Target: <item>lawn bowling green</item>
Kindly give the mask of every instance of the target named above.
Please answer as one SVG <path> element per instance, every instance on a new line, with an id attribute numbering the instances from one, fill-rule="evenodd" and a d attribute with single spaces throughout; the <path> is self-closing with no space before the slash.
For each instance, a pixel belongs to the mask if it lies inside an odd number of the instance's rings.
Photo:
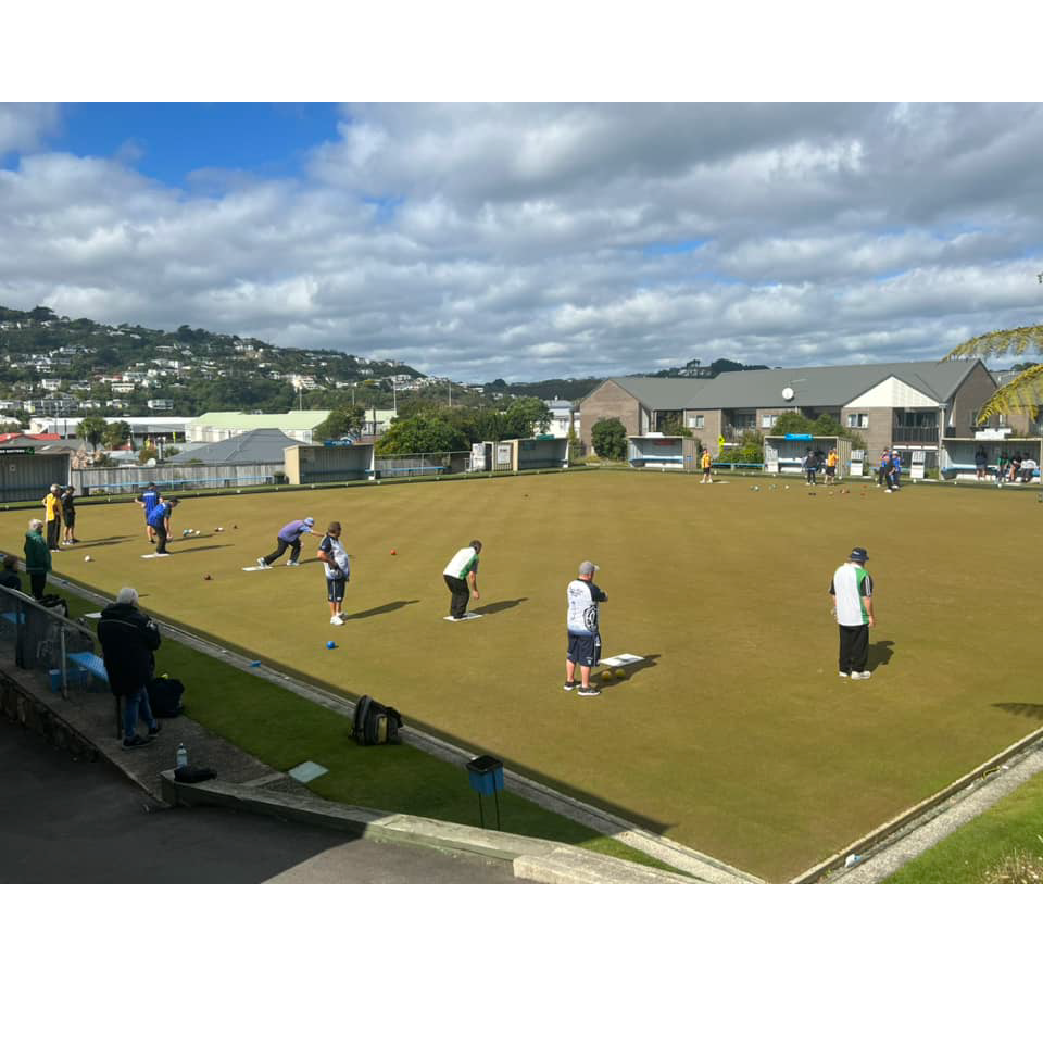
<path id="1" fill-rule="evenodd" d="M 1032 546 L 1043 511 L 1034 493 L 913 486 L 888 496 L 869 483 L 812 497 L 760 480 L 761 494 L 751 497 L 747 480 L 709 486 L 681 474 L 583 471 L 551 475 L 182 499 L 178 521 L 205 535 L 170 541 L 171 558 L 145 560 L 140 507 L 81 503 L 76 525 L 83 553 L 55 554 L 56 570 L 110 593 L 128 584 L 142 592 L 148 611 L 186 624 L 277 668 L 287 668 L 348 693 L 365 693 L 399 708 L 408 724 L 438 732 L 474 752 L 495 754 L 512 767 L 768 880 L 787 880 L 923 799 L 1038 727 L 1038 585 Z M 605 651 L 647 657 L 595 699 L 564 692 L 565 587 L 587 557 L 602 566 L 596 581 L 609 593 L 602 620 Z M 856 544 L 869 548 L 879 626 L 871 632 L 871 681 L 841 681 L 837 675 L 837 635 L 827 592 L 832 572 Z M 341 521 L 353 567 L 333 652 L 324 580 L 313 537 L 303 538 L 302 567 L 246 572 L 287 521 L 306 516 Z M 450 597 L 440 574 L 453 553 L 474 539 L 483 541 L 475 621 L 460 627 L 445 623 Z M 20 554 L 32 509 L 0 515 L 0 547 Z"/>

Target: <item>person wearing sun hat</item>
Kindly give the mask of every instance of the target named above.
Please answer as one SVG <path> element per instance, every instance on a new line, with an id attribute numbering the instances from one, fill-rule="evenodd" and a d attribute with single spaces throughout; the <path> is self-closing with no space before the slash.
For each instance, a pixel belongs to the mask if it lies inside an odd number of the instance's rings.
<path id="1" fill-rule="evenodd" d="M 600 568 L 587 559 L 578 566 L 578 578 L 571 581 L 567 588 L 567 627 L 568 637 L 565 691 L 575 691 L 582 696 L 595 696 L 599 694 L 597 689 L 592 687 L 590 681 L 591 669 L 597 665 L 600 658 L 601 642 L 599 627 L 599 604 L 607 601 L 607 596 L 593 581 L 593 574 Z M 580 672 L 580 683 L 578 687 L 575 679 L 577 664 Z"/>
<path id="2" fill-rule="evenodd" d="M 286 524 L 277 534 L 277 546 L 275 550 L 267 555 L 256 559 L 258 565 L 265 568 L 272 567 L 272 563 L 284 554 L 287 549 L 291 551 L 287 566 L 298 566 L 301 549 L 300 538 L 302 534 L 310 534 L 321 539 L 314 531 L 315 522 L 313 517 L 306 517 Z"/>
<path id="3" fill-rule="evenodd" d="M 876 622 L 873 610 L 874 583 L 864 567 L 869 555 L 864 547 L 854 547 L 849 556 L 849 560 L 835 570 L 829 591 L 832 596 L 832 614 L 839 627 L 839 677 L 866 681 L 871 675 L 866 668 L 868 655 L 868 631 Z"/>

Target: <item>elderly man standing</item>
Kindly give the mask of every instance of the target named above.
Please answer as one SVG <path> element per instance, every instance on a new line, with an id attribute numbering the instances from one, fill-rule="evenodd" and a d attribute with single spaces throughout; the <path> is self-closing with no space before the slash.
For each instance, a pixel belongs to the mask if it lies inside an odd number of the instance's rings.
<path id="1" fill-rule="evenodd" d="M 29 524 L 24 545 L 24 556 L 32 593 L 37 600 L 42 596 L 45 588 L 47 575 L 52 566 L 51 551 L 43 535 L 43 521 L 39 519 L 32 519 Z"/>
<path id="2" fill-rule="evenodd" d="M 868 656 L 868 630 L 875 625 L 872 598 L 874 588 L 871 578 L 864 567 L 868 555 L 865 548 L 855 547 L 849 556 L 849 560 L 836 569 L 830 587 L 833 605 L 832 613 L 839 627 L 839 677 L 855 680 L 870 679 L 870 672 L 866 669 Z"/>
<path id="3" fill-rule="evenodd" d="M 137 590 L 123 587 L 118 593 L 115 602 L 102 611 L 97 631 L 111 688 L 115 697 L 124 699 L 124 727 L 123 748 L 134 749 L 149 744 L 162 727 L 152 714 L 146 687 L 154 672 L 154 653 L 161 645 L 161 636 L 157 625 L 139 609 Z M 139 716 L 148 728 L 147 736 L 137 735 Z"/>
<path id="4" fill-rule="evenodd" d="M 455 553 L 443 571 L 443 578 L 451 593 L 450 616 L 453 620 L 466 619 L 468 602 L 472 592 L 475 600 L 480 600 L 480 594 L 477 585 L 477 574 L 482 544 L 479 540 L 473 540 L 465 547 Z"/>
<path id="5" fill-rule="evenodd" d="M 600 692 L 590 684 L 591 669 L 597 666 L 600 658 L 601 644 L 599 625 L 599 604 L 607 601 L 607 595 L 593 583 L 593 574 L 600 568 L 589 561 L 584 561 L 579 566 L 577 579 L 572 580 L 567 586 L 567 627 L 568 637 L 565 691 L 577 690 L 575 675 L 578 664 L 580 673 L 580 682 L 577 694 L 581 696 L 596 696 Z"/>

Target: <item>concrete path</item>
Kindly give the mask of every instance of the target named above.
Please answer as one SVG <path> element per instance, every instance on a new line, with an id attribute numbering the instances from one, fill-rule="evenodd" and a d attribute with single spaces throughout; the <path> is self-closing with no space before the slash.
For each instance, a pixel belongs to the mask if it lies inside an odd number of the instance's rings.
<path id="1" fill-rule="evenodd" d="M 42 737 L 0 717 L 0 883 L 452 883 L 517 883 L 508 864 L 410 846 L 349 839 L 328 830 L 215 808 L 169 808 L 155 801 L 105 761 L 74 761 L 67 751 L 54 749 Z"/>

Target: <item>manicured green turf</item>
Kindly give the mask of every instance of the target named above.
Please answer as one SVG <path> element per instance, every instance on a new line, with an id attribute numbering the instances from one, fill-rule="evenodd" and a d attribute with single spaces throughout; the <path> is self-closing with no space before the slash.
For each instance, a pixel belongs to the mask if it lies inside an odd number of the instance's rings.
<path id="1" fill-rule="evenodd" d="M 811 497 L 800 480 L 734 480 L 709 486 L 679 474 L 592 472 L 473 482 L 438 482 L 262 496 L 206 497 L 180 505 L 173 526 L 227 531 L 171 545 L 171 559 L 145 561 L 140 511 L 131 505 L 95 507 L 82 500 L 77 533 L 100 544 L 59 556 L 58 569 L 103 590 L 136 585 L 146 607 L 325 685 L 397 705 L 409 723 L 503 759 L 516 769 L 770 880 L 788 879 L 959 777 L 1034 728 L 1021 709 L 1038 703 L 1032 665 L 1018 651 L 1030 640 L 1039 597 L 1024 545 L 1043 515 L 1035 494 L 916 487 L 889 496 L 866 484 L 832 495 L 821 485 Z M 587 701 L 563 692 L 565 586 L 586 557 L 604 566 L 597 578 L 611 598 L 603 615 L 604 652 L 647 655 L 649 666 Z M 250 573 L 240 569 L 271 548 L 282 523 L 306 515 L 342 521 L 353 564 L 344 628 L 330 628 L 320 564 Z M 872 634 L 872 681 L 840 681 L 827 591 L 832 572 L 856 543 L 869 548 L 880 626 Z M 445 623 L 449 599 L 440 572 L 452 553 L 474 537 L 483 540 L 480 621 Z M 0 516 L 0 544 L 20 548 L 26 514 Z M 268 710 L 254 726 L 289 747 L 294 731 Z"/>
<path id="2" fill-rule="evenodd" d="M 992 808 L 899 870 L 887 883 L 981 883 L 987 872 L 1017 851 L 1040 858 L 1043 854 L 1043 777 L 1037 776 L 1006 797 Z"/>
<path id="3" fill-rule="evenodd" d="M 187 712 L 193 719 L 273 767 L 285 771 L 309 759 L 328 767 L 328 773 L 310 784 L 311 789 L 328 800 L 471 825 L 479 825 L 477 795 L 469 788 L 466 772 L 408 746 L 359 747 L 350 739 L 351 721 L 272 684 L 168 639 L 157 654 L 157 669 L 185 683 Z M 593 852 L 667 870 L 672 868 L 630 847 L 544 809 L 507 791 L 500 795 L 501 828 L 509 832 L 580 846 Z M 66 595 L 72 616 L 96 611 L 96 606 L 78 597 Z M 491 798 L 485 797 L 486 826 L 495 827 L 495 809 Z"/>

